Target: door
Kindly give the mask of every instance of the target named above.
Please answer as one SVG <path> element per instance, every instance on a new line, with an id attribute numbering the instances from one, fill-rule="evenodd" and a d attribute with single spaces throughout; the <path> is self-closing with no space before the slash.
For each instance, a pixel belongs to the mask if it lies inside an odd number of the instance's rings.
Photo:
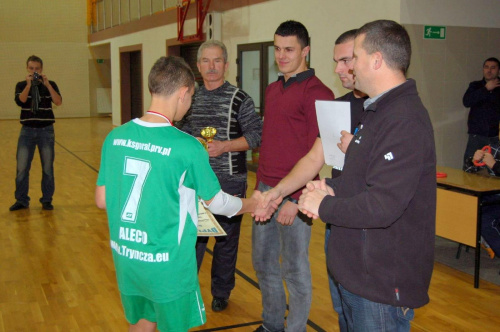
<path id="1" fill-rule="evenodd" d="M 263 117 L 265 112 L 264 108 L 265 92 L 266 87 L 272 82 L 276 81 L 279 72 L 276 64 L 274 60 L 274 42 L 265 42 L 263 43 L 242 44 L 237 46 L 238 56 L 237 62 L 238 70 L 237 82 L 239 87 L 251 96 L 255 104 L 256 111 Z"/>
<path id="2" fill-rule="evenodd" d="M 120 48 L 120 80 L 121 102 L 121 124 L 125 123 L 135 118 L 142 117 L 143 113 L 143 93 L 142 70 L 142 45 L 136 45 L 132 46 Z"/>

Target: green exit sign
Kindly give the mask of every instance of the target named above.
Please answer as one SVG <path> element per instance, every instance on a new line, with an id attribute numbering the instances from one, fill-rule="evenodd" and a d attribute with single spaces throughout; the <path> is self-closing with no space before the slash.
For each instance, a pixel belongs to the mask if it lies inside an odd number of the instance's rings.
<path id="1" fill-rule="evenodd" d="M 104 63 L 104 59 L 97 59 L 97 63 L 100 64 Z"/>
<path id="2" fill-rule="evenodd" d="M 424 26 L 424 39 L 446 39 L 446 27 L 442 26 Z"/>

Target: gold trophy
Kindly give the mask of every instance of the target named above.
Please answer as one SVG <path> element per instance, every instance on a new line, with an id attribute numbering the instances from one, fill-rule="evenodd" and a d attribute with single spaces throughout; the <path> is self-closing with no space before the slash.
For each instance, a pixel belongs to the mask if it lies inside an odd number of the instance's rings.
<path id="1" fill-rule="evenodd" d="M 215 135 L 217 131 L 216 128 L 210 127 L 204 127 L 201 131 L 201 136 L 203 136 L 206 140 L 199 138 L 198 139 L 200 142 L 205 148 L 208 152 L 208 147 L 207 142 L 212 142 L 213 138 Z"/>
<path id="2" fill-rule="evenodd" d="M 215 136 L 217 132 L 216 128 L 212 127 L 205 127 L 201 130 L 201 134 L 203 138 L 204 137 L 208 143 L 212 142 L 214 136 Z"/>

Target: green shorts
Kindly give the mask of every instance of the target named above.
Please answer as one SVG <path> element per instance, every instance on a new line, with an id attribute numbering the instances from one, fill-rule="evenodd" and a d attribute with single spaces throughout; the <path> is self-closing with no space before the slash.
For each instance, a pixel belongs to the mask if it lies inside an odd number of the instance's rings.
<path id="1" fill-rule="evenodd" d="M 145 319 L 151 322 L 157 323 L 157 328 L 161 331 L 175 331 L 184 332 L 191 328 L 203 325 L 206 321 L 205 309 L 200 290 L 198 285 L 196 290 L 174 301 L 163 303 L 156 303 L 144 297 L 138 296 L 128 296 L 121 293 L 121 299 L 127 321 L 131 324 L 135 324 L 141 319 Z"/>

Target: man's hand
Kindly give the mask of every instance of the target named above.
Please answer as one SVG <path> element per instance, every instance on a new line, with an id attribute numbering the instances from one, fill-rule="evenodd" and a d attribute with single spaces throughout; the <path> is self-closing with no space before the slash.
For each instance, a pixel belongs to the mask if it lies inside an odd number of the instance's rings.
<path id="1" fill-rule="evenodd" d="M 262 203 L 262 208 L 267 208 L 269 204 L 273 201 L 279 205 L 282 201 L 283 197 L 280 191 L 276 188 L 272 188 L 272 189 L 268 191 L 263 193 L 263 197 L 264 199 Z"/>
<path id="2" fill-rule="evenodd" d="M 31 86 L 33 77 L 32 74 L 28 74 L 26 77 L 26 81 L 28 86 Z"/>
<path id="3" fill-rule="evenodd" d="M 492 91 L 494 89 L 498 87 L 500 87 L 500 80 L 497 78 L 489 81 L 487 81 L 485 86 L 488 91 Z"/>
<path id="4" fill-rule="evenodd" d="M 303 194 L 309 192 L 307 191 L 312 191 L 317 188 L 320 188 L 321 186 L 321 181 L 323 180 L 316 180 L 312 181 L 308 181 L 306 184 L 305 189 L 303 189 Z"/>
<path id="5" fill-rule="evenodd" d="M 350 143 L 354 135 L 344 130 L 342 130 L 341 133 L 340 143 L 337 143 L 338 148 L 345 154 Z"/>
<path id="6" fill-rule="evenodd" d="M 482 160 L 489 168 L 493 168 L 493 167 L 496 162 L 492 154 L 486 152 L 483 157 Z"/>
<path id="7" fill-rule="evenodd" d="M 207 142 L 208 147 L 208 151 L 209 157 L 216 157 L 226 152 L 225 149 L 225 141 L 221 141 L 213 140 L 212 142 L 208 143 Z"/>
<path id="8" fill-rule="evenodd" d="M 473 160 L 479 162 L 484 162 L 486 166 L 490 167 L 488 168 L 493 168 L 493 167 L 496 162 L 496 161 L 491 153 L 489 153 L 483 150 L 476 150 L 475 154 L 474 152 Z"/>
<path id="9" fill-rule="evenodd" d="M 295 218 L 298 212 L 298 205 L 292 202 L 288 201 L 286 201 L 281 208 L 278 215 L 277 219 L 278 223 L 283 224 L 281 225 L 287 226 L 292 225 Z"/>
<path id="10" fill-rule="evenodd" d="M 263 222 L 271 218 L 273 213 L 275 212 L 279 205 L 280 204 L 273 201 L 268 202 L 264 208 L 263 204 L 266 193 L 262 193 L 258 190 L 254 190 L 254 192 L 250 198 L 257 201 L 256 207 L 253 213 L 250 214 L 254 217 L 255 221 L 259 222 Z"/>
<path id="11" fill-rule="evenodd" d="M 303 190 L 303 194 L 313 190 L 318 189 L 325 191 L 330 195 L 335 196 L 334 192 L 332 188 L 326 184 L 326 179 L 322 178 L 324 179 L 318 180 L 310 181 L 306 184 L 306 188 L 304 189 Z"/>
<path id="12" fill-rule="evenodd" d="M 319 218 L 319 207 L 323 199 L 327 195 L 334 196 L 334 192 L 332 188 L 326 185 L 325 179 L 318 181 L 310 181 L 306 186 L 299 200 L 298 209 L 303 213 L 309 217 L 315 219 Z"/>
<path id="13" fill-rule="evenodd" d="M 300 211 L 309 217 L 315 219 L 319 218 L 319 206 L 324 198 L 328 193 L 319 189 L 315 189 L 315 190 L 306 192 L 302 194 L 299 200 L 299 207 Z"/>
<path id="14" fill-rule="evenodd" d="M 486 152 L 482 150 L 476 150 L 475 154 L 474 152 L 473 160 L 476 161 L 481 162 L 484 157 Z"/>

